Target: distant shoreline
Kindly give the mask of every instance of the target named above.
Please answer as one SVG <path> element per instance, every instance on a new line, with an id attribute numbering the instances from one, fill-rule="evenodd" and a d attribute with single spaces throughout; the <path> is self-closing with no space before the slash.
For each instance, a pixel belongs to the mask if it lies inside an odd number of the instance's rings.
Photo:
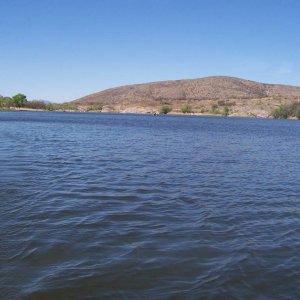
<path id="1" fill-rule="evenodd" d="M 21 108 L 19 109 L 15 108 L 12 108 L 8 109 L 0 109 L 0 112 L 54 112 L 81 113 L 90 113 L 113 114 L 121 114 L 119 115 L 126 114 L 138 115 L 161 116 L 169 115 L 172 116 L 189 116 L 202 117 L 200 116 L 207 117 L 213 117 L 236 118 L 240 118 L 263 119 L 276 119 L 270 116 L 268 117 L 256 116 L 252 114 L 247 115 L 243 115 L 233 114 L 226 116 L 220 115 L 222 114 L 199 113 L 187 113 L 175 112 L 171 112 L 167 114 L 161 114 L 155 113 L 157 114 L 147 112 L 143 112 L 125 111 L 96 111 L 74 110 L 49 110 L 43 109 Z M 297 120 L 297 118 L 287 118 L 287 120 Z"/>

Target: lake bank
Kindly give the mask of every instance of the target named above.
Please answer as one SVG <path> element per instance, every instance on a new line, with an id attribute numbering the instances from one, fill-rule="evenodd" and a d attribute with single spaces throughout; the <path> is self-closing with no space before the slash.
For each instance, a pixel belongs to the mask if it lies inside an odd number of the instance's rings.
<path id="1" fill-rule="evenodd" d="M 275 119 L 269 115 L 268 116 L 256 115 L 253 113 L 245 114 L 241 114 L 233 113 L 226 116 L 221 114 L 203 113 L 183 113 L 179 111 L 177 112 L 172 111 L 167 114 L 162 114 L 158 112 L 150 112 L 144 109 L 125 109 L 121 111 L 109 110 L 105 109 L 101 111 L 93 111 L 80 108 L 77 110 L 50 110 L 44 109 L 22 108 L 13 108 L 6 109 L 0 109 L 0 111 L 23 112 L 66 112 L 89 113 L 95 113 L 122 114 L 145 115 L 149 115 L 162 116 L 166 115 L 179 116 L 194 116 L 213 117 L 246 118 L 269 119 Z M 287 120 L 297 120 L 297 117 L 291 117 Z"/>

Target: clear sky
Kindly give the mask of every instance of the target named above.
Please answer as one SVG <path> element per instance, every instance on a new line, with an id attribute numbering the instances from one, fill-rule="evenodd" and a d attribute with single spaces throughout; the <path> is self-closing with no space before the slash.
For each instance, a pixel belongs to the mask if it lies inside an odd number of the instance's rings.
<path id="1" fill-rule="evenodd" d="M 56 102 L 67 101 L 111 87 L 128 84 L 174 79 L 193 78 L 215 75 L 229 75 L 264 82 L 300 85 L 300 0 L 295 0 L 0 0 L 0 94 L 10 96 L 19 92 L 25 93 L 30 99 L 44 99 Z"/>

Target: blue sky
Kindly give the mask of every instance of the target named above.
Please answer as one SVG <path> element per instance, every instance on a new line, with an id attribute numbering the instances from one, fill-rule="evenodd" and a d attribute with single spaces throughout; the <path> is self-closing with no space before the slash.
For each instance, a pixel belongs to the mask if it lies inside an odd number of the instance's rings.
<path id="1" fill-rule="evenodd" d="M 194 78 L 215 75 L 230 75 L 263 82 L 300 85 L 300 17 L 300 1 L 295 0 L 142 0 L 0 0 L 0 95 L 12 95 L 22 91 L 31 99 L 45 99 L 56 102 L 69 101 L 93 92 L 120 85 L 173 79 Z"/>

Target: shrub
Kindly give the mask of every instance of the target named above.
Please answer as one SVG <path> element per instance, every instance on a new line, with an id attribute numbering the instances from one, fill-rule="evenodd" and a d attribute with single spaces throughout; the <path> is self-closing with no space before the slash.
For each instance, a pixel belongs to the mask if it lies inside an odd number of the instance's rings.
<path id="1" fill-rule="evenodd" d="M 7 109 L 13 106 L 14 104 L 12 98 L 8 97 L 0 97 L 0 108 L 3 108 Z"/>
<path id="2" fill-rule="evenodd" d="M 74 104 L 70 103 L 61 103 L 63 104 L 58 104 L 54 105 L 56 106 L 56 109 L 61 110 L 71 111 L 75 111 L 78 110 L 78 106 Z"/>
<path id="3" fill-rule="evenodd" d="M 300 119 L 300 109 L 298 109 L 297 114 L 296 116 L 299 121 Z"/>
<path id="4" fill-rule="evenodd" d="M 26 108 L 37 109 L 46 109 L 47 106 L 45 102 L 43 101 L 33 100 L 35 101 L 29 101 L 24 104 L 24 105 Z"/>
<path id="5" fill-rule="evenodd" d="M 212 104 L 211 107 L 211 113 L 214 114 L 219 114 L 220 113 L 219 110 L 219 106 L 216 104 Z"/>
<path id="6" fill-rule="evenodd" d="M 297 117 L 298 113 L 300 109 L 300 103 L 298 102 L 294 102 L 290 104 L 285 106 L 285 107 L 288 111 L 289 116 L 293 117 Z"/>
<path id="7" fill-rule="evenodd" d="M 182 113 L 192 113 L 192 109 L 190 105 L 187 104 L 185 105 L 181 108 Z"/>
<path id="8" fill-rule="evenodd" d="M 160 114 L 167 114 L 172 111 L 172 107 L 168 105 L 165 105 L 161 106 L 160 110 Z"/>
<path id="9" fill-rule="evenodd" d="M 282 106 L 281 106 L 277 108 L 272 111 L 272 114 L 273 118 L 278 119 L 287 119 L 289 117 L 289 113 L 286 107 Z"/>
<path id="10" fill-rule="evenodd" d="M 91 104 L 87 109 L 87 111 L 102 111 L 103 107 L 104 106 L 100 103 L 93 103 L 95 104 Z"/>
<path id="11" fill-rule="evenodd" d="M 225 106 L 223 110 L 222 116 L 223 115 L 224 116 L 228 116 L 230 111 L 228 106 Z"/>
<path id="12" fill-rule="evenodd" d="M 54 104 L 50 103 L 47 103 L 46 105 L 46 109 L 50 111 L 52 111 L 56 109 Z"/>

